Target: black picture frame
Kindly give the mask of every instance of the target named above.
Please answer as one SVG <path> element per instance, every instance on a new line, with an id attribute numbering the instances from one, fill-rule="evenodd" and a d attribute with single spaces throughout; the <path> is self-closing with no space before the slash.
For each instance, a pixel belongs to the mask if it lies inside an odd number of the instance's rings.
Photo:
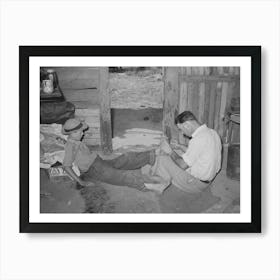
<path id="1" fill-rule="evenodd" d="M 19 89 L 20 139 L 20 231 L 22 233 L 124 233 L 257 233 L 261 232 L 261 46 L 19 46 Z M 29 64 L 29 58 L 33 56 L 99 56 L 103 57 L 118 56 L 212 56 L 246 56 L 251 58 L 251 167 L 251 223 L 33 223 L 29 221 L 29 106 Z"/>

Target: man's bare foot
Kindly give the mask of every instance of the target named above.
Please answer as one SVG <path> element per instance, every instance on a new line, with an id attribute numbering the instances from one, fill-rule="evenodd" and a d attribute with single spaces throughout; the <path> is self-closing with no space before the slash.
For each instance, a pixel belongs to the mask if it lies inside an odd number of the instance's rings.
<path id="1" fill-rule="evenodd" d="M 147 189 L 155 192 L 159 194 L 162 194 L 166 188 L 170 185 L 170 182 L 168 181 L 164 181 L 166 182 L 157 183 L 159 182 L 155 183 L 144 183 L 144 184 L 146 188 Z"/>

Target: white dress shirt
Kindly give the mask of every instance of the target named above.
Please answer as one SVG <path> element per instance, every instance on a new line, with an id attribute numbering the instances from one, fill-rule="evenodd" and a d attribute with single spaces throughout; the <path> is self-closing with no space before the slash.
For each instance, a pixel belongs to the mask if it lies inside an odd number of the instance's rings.
<path id="1" fill-rule="evenodd" d="M 189 167 L 186 171 L 190 173 L 193 176 L 203 181 L 211 181 L 215 176 L 221 167 L 221 150 L 222 152 L 221 140 L 219 136 L 215 130 L 209 128 L 204 124 L 197 128 L 193 134 L 192 133 L 192 138 L 189 142 L 189 146 L 186 152 L 182 156 L 183 160 L 186 162 Z"/>

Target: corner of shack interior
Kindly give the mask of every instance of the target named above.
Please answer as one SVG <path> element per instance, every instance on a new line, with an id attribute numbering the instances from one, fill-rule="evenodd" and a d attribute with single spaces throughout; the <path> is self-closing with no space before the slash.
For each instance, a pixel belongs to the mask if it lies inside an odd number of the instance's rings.
<path id="1" fill-rule="evenodd" d="M 40 213 L 47 213 L 202 213 L 235 213 L 240 211 L 240 178 L 240 88 L 239 84 L 240 74 L 239 67 L 61 67 L 41 66 L 40 71 Z M 152 150 L 158 147 L 162 136 L 167 136 L 170 141 L 174 140 L 182 144 L 188 145 L 187 139 L 179 133 L 173 119 L 178 113 L 190 109 L 197 117 L 200 122 L 215 130 L 221 136 L 223 147 L 222 168 L 211 184 L 211 189 L 198 197 L 190 196 L 171 185 L 161 196 L 151 192 L 143 192 L 122 186 L 111 185 L 100 182 L 94 188 L 79 186 L 65 171 L 62 165 L 65 153 L 64 148 L 68 137 L 62 133 L 62 127 L 67 119 L 76 118 L 87 123 L 88 127 L 82 140 L 91 150 L 108 159 L 112 159 L 128 151 L 138 152 Z"/>

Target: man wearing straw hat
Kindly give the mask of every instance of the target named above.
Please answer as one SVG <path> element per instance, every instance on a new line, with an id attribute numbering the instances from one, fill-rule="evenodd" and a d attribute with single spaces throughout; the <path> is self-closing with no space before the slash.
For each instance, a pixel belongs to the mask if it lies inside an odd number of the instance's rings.
<path id="1" fill-rule="evenodd" d="M 95 186 L 94 181 L 96 180 L 116 185 L 133 187 L 139 190 L 150 188 L 152 191 L 155 183 L 158 189 L 164 189 L 170 184 L 157 175 L 148 175 L 142 173 L 141 168 L 142 167 L 148 164 L 153 165 L 155 161 L 155 151 L 140 152 L 142 153 L 132 152 L 122 155 L 115 159 L 111 160 L 104 160 L 96 153 L 90 151 L 86 144 L 81 141 L 85 131 L 88 127 L 87 124 L 77 119 L 68 119 L 62 127 L 62 133 L 69 136 L 65 148 L 65 154 L 63 164 L 66 172 L 78 183 L 83 186 Z M 78 177 L 71 167 L 74 162 L 78 167 L 83 176 Z M 82 178 L 87 178 L 87 180 L 83 180 Z"/>

